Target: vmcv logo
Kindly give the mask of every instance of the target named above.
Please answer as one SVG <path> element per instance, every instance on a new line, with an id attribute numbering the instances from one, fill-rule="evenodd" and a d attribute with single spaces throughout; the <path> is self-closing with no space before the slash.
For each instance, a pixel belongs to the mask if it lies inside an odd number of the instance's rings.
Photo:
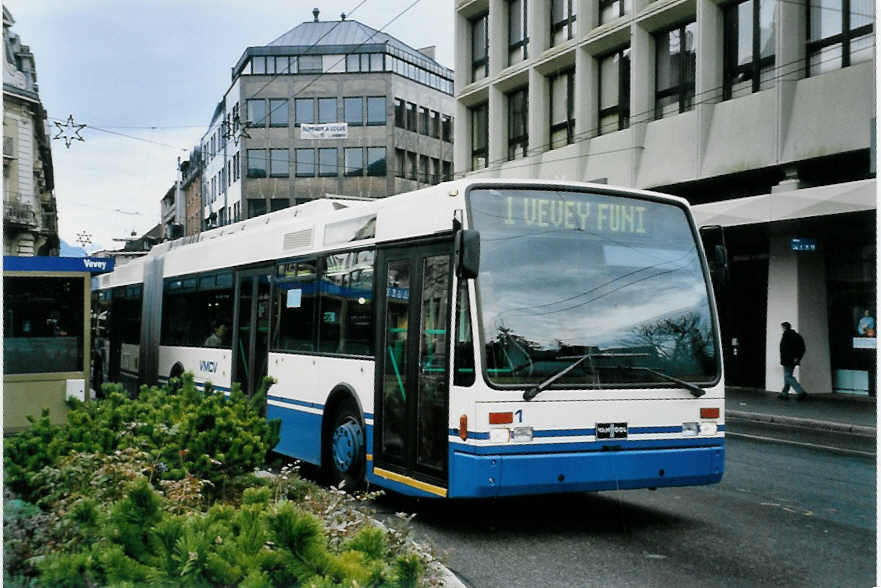
<path id="1" fill-rule="evenodd" d="M 217 367 L 217 362 L 215 361 L 200 360 L 200 371 L 212 373 L 216 373 Z"/>

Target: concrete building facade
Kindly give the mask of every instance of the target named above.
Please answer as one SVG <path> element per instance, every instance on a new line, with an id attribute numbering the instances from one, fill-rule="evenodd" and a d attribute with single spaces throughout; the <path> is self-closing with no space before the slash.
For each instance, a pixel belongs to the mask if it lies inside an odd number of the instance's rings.
<path id="1" fill-rule="evenodd" d="M 778 350 L 781 322 L 788 321 L 806 338 L 808 350 L 800 376 L 808 391 L 874 393 L 875 333 L 860 332 L 860 317 L 875 316 L 876 186 L 872 142 L 876 104 L 875 9 L 871 0 L 790 1 L 641 0 L 455 0 L 456 169 L 471 176 L 547 178 L 605 182 L 681 195 L 691 201 L 699 224 L 724 226 L 731 260 L 732 284 L 718 295 L 728 382 L 777 390 L 783 382 Z"/>
<path id="2" fill-rule="evenodd" d="M 5 255 L 24 256 L 58 256 L 60 248 L 57 224 L 57 207 L 54 192 L 54 177 L 47 115 L 40 99 L 34 57 L 30 50 L 12 30 L 15 19 L 4 5 L 3 10 L 3 35 L 5 59 L 3 66 L 3 97 L 4 249 Z"/>
<path id="3" fill-rule="evenodd" d="M 232 69 L 231 85 L 215 109 L 209 129 L 203 137 L 203 227 L 217 226 L 256 216 L 330 194 L 375 198 L 402 192 L 453 177 L 453 71 L 434 61 L 432 48 L 418 50 L 354 20 L 320 21 L 317 8 L 313 20 L 301 24 L 264 46 L 247 48 Z"/>

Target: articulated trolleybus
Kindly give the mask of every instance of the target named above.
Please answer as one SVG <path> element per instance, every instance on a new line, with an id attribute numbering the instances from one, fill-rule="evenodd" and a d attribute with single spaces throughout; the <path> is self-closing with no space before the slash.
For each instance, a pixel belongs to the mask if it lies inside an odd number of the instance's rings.
<path id="1" fill-rule="evenodd" d="M 117 318 L 140 321 L 138 377 L 149 384 L 192 371 L 198 385 L 226 391 L 235 381 L 251 393 L 266 374 L 278 381 L 268 393 L 267 419 L 281 419 L 279 453 L 322 466 L 336 479 L 354 485 L 364 481 L 401 493 L 425 497 L 478 497 L 707 484 L 720 482 L 724 465 L 724 394 L 720 340 L 708 265 L 687 201 L 661 194 L 580 183 L 491 180 L 461 180 L 375 201 L 324 198 L 154 247 L 150 254 L 96 279 L 101 298 L 110 302 L 110 332 Z M 110 365 L 119 365 L 123 337 L 110 338 Z"/>

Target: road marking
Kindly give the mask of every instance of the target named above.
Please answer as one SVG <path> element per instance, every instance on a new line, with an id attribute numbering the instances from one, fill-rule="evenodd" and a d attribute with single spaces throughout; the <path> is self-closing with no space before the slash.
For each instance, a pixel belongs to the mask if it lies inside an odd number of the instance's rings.
<path id="1" fill-rule="evenodd" d="M 794 441 L 771 437 L 752 435 L 741 433 L 734 433 L 728 430 L 726 435 L 730 437 L 742 438 L 754 440 L 771 442 L 815 449 L 820 449 L 847 454 L 871 457 L 877 456 L 874 452 L 870 452 L 848 449 L 825 445 L 814 444 Z"/>

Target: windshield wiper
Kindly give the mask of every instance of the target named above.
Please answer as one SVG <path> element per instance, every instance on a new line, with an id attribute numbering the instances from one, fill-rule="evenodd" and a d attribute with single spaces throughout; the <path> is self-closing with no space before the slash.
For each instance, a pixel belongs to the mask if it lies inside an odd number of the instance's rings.
<path id="1" fill-rule="evenodd" d="M 557 380 L 564 376 L 577 367 L 587 359 L 591 357 L 592 353 L 588 353 L 581 356 L 574 362 L 565 368 L 533 387 L 525 391 L 522 398 L 526 401 L 530 401 L 541 392 L 546 389 Z"/>
<path id="2" fill-rule="evenodd" d="M 659 378 L 679 385 L 685 388 L 696 398 L 703 396 L 706 392 L 705 390 L 696 385 L 686 381 L 653 369 L 645 367 L 638 367 L 619 365 L 617 369 L 633 371 L 645 371 Z"/>

